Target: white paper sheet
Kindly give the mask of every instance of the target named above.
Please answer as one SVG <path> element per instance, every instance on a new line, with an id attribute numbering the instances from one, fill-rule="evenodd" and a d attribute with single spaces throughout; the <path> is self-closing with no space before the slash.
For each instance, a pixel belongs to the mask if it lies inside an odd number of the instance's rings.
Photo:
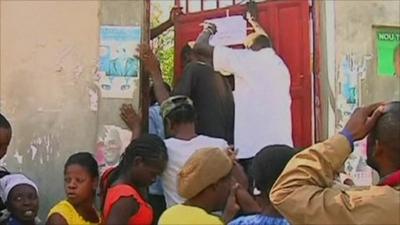
<path id="1" fill-rule="evenodd" d="M 207 20 L 207 22 L 214 23 L 217 27 L 217 33 L 210 39 L 210 44 L 215 46 L 218 45 L 226 45 L 224 46 L 231 45 L 242 44 L 246 37 L 247 33 L 246 26 L 247 28 L 247 23 L 242 16 L 232 16 L 228 17 L 220 18 L 215 19 Z"/>

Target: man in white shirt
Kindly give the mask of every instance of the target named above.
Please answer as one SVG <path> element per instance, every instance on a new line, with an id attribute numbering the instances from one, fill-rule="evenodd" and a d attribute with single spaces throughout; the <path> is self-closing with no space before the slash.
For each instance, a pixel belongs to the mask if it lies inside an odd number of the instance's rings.
<path id="1" fill-rule="evenodd" d="M 251 163 L 251 160 L 259 150 L 268 145 L 277 144 L 284 144 L 292 146 L 291 102 L 290 89 L 290 75 L 287 67 L 283 61 L 275 52 L 268 36 L 254 20 L 250 18 L 250 22 L 253 26 L 256 32 L 249 35 L 245 43 L 246 49 L 233 49 L 222 46 L 211 46 L 208 39 L 216 32 L 216 28 L 214 24 L 206 23 L 205 28 L 198 38 L 194 47 L 199 53 L 204 54 L 213 58 L 214 69 L 217 71 L 222 71 L 234 74 L 235 78 L 235 89 L 234 93 L 235 107 L 235 132 L 234 136 L 235 148 L 239 149 L 238 158 L 249 163 L 242 164 L 247 170 Z"/>
<path id="2" fill-rule="evenodd" d="M 195 131 L 196 112 L 192 102 L 187 96 L 173 96 L 164 101 L 161 106 L 161 113 L 164 120 L 164 125 L 166 129 L 166 134 L 171 136 L 173 136 L 165 140 L 169 158 L 166 168 L 161 177 L 167 208 L 177 204 L 183 203 L 186 199 L 180 196 L 177 189 L 178 181 L 177 182 L 178 175 L 184 165 L 191 155 L 199 149 L 212 147 L 216 148 L 225 149 L 229 146 L 225 140 L 218 138 L 214 138 L 202 135 L 197 135 Z"/>

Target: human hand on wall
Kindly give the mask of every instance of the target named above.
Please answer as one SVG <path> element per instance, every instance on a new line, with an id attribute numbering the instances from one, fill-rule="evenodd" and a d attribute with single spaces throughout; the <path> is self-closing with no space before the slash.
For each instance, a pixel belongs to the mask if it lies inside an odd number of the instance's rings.
<path id="1" fill-rule="evenodd" d="M 384 110 L 385 107 L 384 107 L 383 103 L 377 103 L 365 107 L 361 107 L 356 109 L 353 113 L 345 126 L 344 130 L 347 130 L 352 135 L 353 141 L 355 141 L 363 139 L 371 130 L 375 125 L 375 124 L 379 117 L 383 114 Z"/>

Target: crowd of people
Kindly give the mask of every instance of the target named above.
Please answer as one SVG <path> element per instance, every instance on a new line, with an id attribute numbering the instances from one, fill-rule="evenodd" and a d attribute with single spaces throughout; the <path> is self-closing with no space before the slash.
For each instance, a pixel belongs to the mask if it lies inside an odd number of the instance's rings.
<path id="1" fill-rule="evenodd" d="M 148 45 L 139 46 L 140 58 L 153 81 L 149 119 L 149 133 L 142 132 L 141 118 L 130 105 L 122 105 L 121 118 L 132 131 L 132 139 L 117 165 L 99 173 L 98 164 L 91 153 L 81 152 L 71 155 L 66 161 L 64 167 L 64 181 L 65 199 L 55 204 L 48 214 L 45 225 L 81 225 L 85 224 L 130 225 L 222 224 L 237 225 L 342 224 L 400 224 L 400 102 L 385 102 L 357 108 L 342 131 L 322 142 L 301 150 L 293 148 L 290 109 L 290 74 L 284 62 L 275 52 L 271 40 L 254 19 L 248 18 L 256 31 L 248 37 L 243 50 L 209 45 L 209 38 L 217 32 L 215 25 L 206 23 L 196 42 L 188 44 L 181 55 L 186 63 L 182 80 L 171 92 L 163 80 L 159 62 Z M 15 225 L 35 225 L 39 223 L 36 218 L 39 208 L 39 191 L 34 181 L 22 174 L 1 170 L 0 175 L 0 224 Z M 335 186 L 334 182 L 346 159 L 353 150 L 354 142 L 368 137 L 368 165 L 377 171 L 381 178 L 379 183 L 364 188 L 347 185 Z M 11 124 L 0 113 L 0 158 L 5 155 L 12 136 Z"/>

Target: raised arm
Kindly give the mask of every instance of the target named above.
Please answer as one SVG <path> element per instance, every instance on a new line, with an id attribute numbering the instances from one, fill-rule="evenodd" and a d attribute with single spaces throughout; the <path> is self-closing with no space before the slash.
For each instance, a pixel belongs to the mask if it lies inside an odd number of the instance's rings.
<path id="1" fill-rule="evenodd" d="M 344 190 L 332 187 L 335 175 L 338 173 L 345 160 L 351 152 L 351 147 L 352 141 L 359 140 L 365 137 L 373 127 L 376 121 L 383 111 L 379 104 L 375 104 L 355 111 L 341 134 L 332 137 L 324 142 L 316 144 L 305 150 L 297 154 L 288 164 L 283 172 L 274 185 L 270 195 L 270 199 L 277 209 L 293 224 L 392 224 L 393 218 L 383 219 L 382 215 L 397 215 L 400 194 L 389 187 L 381 187 L 373 186 L 367 189 L 358 189 Z M 365 213 L 367 208 L 373 209 L 371 213 Z"/>
<path id="2" fill-rule="evenodd" d="M 156 27 L 152 28 L 150 32 L 150 38 L 151 40 L 157 37 L 174 25 L 176 19 L 179 15 L 183 14 L 182 9 L 182 7 L 179 7 L 175 6 L 171 9 L 170 13 L 170 17 L 164 22 Z"/>
<path id="3" fill-rule="evenodd" d="M 164 84 L 161 71 L 160 64 L 157 58 L 154 54 L 149 45 L 145 44 L 143 44 L 138 47 L 137 51 L 140 52 L 139 56 L 138 56 L 141 60 L 143 64 L 145 69 L 149 74 L 153 81 L 155 95 L 157 100 L 160 104 L 169 97 L 169 93 Z"/>
<path id="4" fill-rule="evenodd" d="M 203 26 L 204 26 L 203 30 L 198 37 L 194 46 L 194 51 L 195 51 L 207 57 L 208 57 L 212 58 L 213 56 L 214 47 L 210 45 L 209 41 L 211 36 L 215 34 L 217 32 L 216 25 L 211 23 L 205 22 L 204 22 Z"/>
<path id="5" fill-rule="evenodd" d="M 254 17 L 249 14 L 247 14 L 247 18 L 248 22 L 252 25 L 253 28 L 256 33 L 264 34 L 264 35 L 268 36 L 264 29 L 261 26 L 255 19 Z"/>
<path id="6" fill-rule="evenodd" d="M 141 132 L 141 117 L 136 112 L 131 104 L 123 104 L 120 109 L 121 113 L 120 115 L 121 119 L 125 122 L 129 129 L 131 130 L 132 134 L 131 140 L 137 139 L 140 136 Z"/>

